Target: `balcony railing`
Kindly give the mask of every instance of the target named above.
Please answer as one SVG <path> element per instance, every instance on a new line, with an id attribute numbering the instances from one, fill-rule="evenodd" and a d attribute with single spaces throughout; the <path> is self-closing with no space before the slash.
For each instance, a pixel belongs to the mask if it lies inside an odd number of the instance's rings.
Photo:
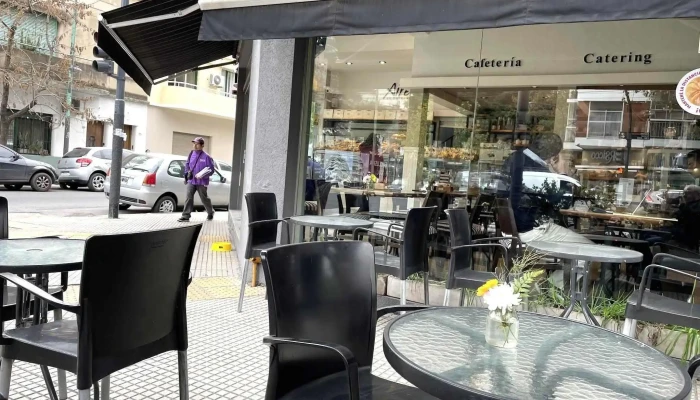
<path id="1" fill-rule="evenodd" d="M 196 89 L 198 88 L 197 84 L 196 84 L 185 82 L 170 80 L 168 80 L 167 83 L 168 86 L 174 86 L 188 88 L 197 90 Z"/>

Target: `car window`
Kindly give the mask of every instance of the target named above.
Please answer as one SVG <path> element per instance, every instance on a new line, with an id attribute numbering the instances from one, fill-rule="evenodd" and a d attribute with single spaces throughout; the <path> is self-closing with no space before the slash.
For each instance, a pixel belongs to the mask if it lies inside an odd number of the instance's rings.
<path id="1" fill-rule="evenodd" d="M 171 161 L 168 167 L 167 171 L 168 175 L 175 177 L 182 178 L 184 177 L 184 170 L 185 164 L 184 160 L 173 160 L 175 161 Z"/>
<path id="2" fill-rule="evenodd" d="M 137 155 L 127 162 L 124 166 L 125 169 L 128 169 L 145 172 L 152 173 L 156 172 L 163 161 L 161 158 L 148 156 L 149 155 Z"/>
<path id="3" fill-rule="evenodd" d="M 86 155 L 90 152 L 90 148 L 75 148 L 64 155 L 63 158 L 75 158 L 82 157 Z"/>
<path id="4" fill-rule="evenodd" d="M 5 147 L 0 147 L 0 158 L 12 158 L 14 155 L 14 153 L 8 149 L 4 148 Z"/>
<path id="5" fill-rule="evenodd" d="M 102 150 L 95 152 L 93 155 L 93 157 L 105 160 L 111 160 L 111 150 Z"/>
<path id="6" fill-rule="evenodd" d="M 219 163 L 219 164 L 221 171 L 226 172 L 232 172 L 232 167 L 231 165 L 220 162 Z"/>

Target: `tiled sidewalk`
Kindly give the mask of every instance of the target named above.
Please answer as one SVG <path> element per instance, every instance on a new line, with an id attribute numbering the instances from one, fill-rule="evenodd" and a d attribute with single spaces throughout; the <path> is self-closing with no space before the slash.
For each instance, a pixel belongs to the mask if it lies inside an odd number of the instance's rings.
<path id="1" fill-rule="evenodd" d="M 203 399 L 221 400 L 226 399 L 263 399 L 266 387 L 269 350 L 261 341 L 268 332 L 267 308 L 262 287 L 247 289 L 243 313 L 236 312 L 240 282 L 236 252 L 223 253 L 210 251 L 212 242 L 229 241 L 225 213 L 219 213 L 214 221 L 205 223 L 195 254 L 192 267 L 194 279 L 188 290 L 188 313 L 190 398 L 194 400 Z M 56 235 L 74 238 L 85 238 L 91 235 L 138 231 L 179 226 L 172 215 L 124 215 L 118 220 L 90 217 L 55 218 L 13 214 L 10 218 L 10 238 Z M 162 355 L 121 371 L 111 377 L 111 398 L 116 400 L 163 399 L 178 399 L 178 378 L 176 353 Z M 13 369 L 10 399 L 48 399 L 39 368 L 33 365 L 17 362 Z M 375 373 L 386 378 L 400 379 L 384 360 L 381 344 L 382 324 L 378 326 L 375 347 Z M 66 294 L 67 301 L 76 303 L 80 273 L 76 272 L 70 275 L 71 286 Z M 68 374 L 69 399 L 77 399 L 74 375 Z M 193 221 L 202 220 L 204 216 L 195 214 Z M 56 383 L 55 370 L 51 371 Z"/>

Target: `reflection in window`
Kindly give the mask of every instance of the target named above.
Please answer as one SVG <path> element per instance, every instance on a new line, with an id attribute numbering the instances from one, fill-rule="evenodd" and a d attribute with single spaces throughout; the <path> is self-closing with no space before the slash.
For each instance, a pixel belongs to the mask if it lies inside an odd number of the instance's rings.
<path id="1" fill-rule="evenodd" d="M 600 137 L 617 138 L 621 131 L 623 111 L 623 104 L 621 100 L 618 102 L 591 102 L 588 123 L 588 137 Z"/>

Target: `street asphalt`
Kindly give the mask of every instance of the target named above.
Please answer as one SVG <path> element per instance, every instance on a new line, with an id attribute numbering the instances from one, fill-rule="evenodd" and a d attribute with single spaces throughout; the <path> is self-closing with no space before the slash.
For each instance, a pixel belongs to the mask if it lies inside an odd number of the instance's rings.
<path id="1" fill-rule="evenodd" d="M 10 213 L 36 213 L 48 215 L 69 217 L 74 216 L 94 216 L 107 215 L 108 209 L 108 200 L 102 192 L 91 192 L 85 188 L 74 190 L 62 190 L 56 184 L 49 192 L 35 192 L 26 187 L 19 191 L 9 191 L 0 185 L 0 196 L 8 198 Z M 149 209 L 136 209 L 134 210 L 120 211 L 120 213 L 130 214 L 137 213 L 148 213 Z"/>

